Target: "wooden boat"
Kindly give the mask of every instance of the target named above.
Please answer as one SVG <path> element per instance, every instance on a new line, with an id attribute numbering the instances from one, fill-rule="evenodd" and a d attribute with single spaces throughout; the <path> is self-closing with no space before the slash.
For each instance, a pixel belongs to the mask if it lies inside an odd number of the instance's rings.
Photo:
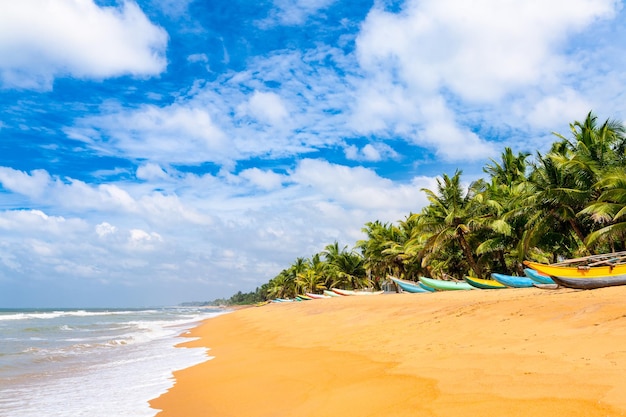
<path id="1" fill-rule="evenodd" d="M 491 279 L 484 279 L 473 277 L 465 276 L 464 278 L 466 282 L 475 287 L 479 289 L 504 289 L 509 288 L 501 283 L 495 280 Z"/>
<path id="2" fill-rule="evenodd" d="M 504 274 L 492 273 L 491 275 L 493 279 L 502 284 L 508 287 L 517 288 L 526 288 L 533 287 L 533 283 L 536 282 L 527 277 L 522 277 L 506 275 Z"/>
<path id="3" fill-rule="evenodd" d="M 380 295 L 384 293 L 384 291 L 363 291 L 345 290 L 334 288 L 331 290 L 340 295 L 347 296 L 363 296 Z"/>
<path id="4" fill-rule="evenodd" d="M 421 287 L 418 282 L 413 282 L 389 276 L 389 278 L 399 287 L 404 291 L 410 293 L 426 293 L 430 292 L 430 291 Z"/>
<path id="5" fill-rule="evenodd" d="M 600 265 L 595 262 L 579 265 L 545 264 L 528 261 L 524 261 L 524 264 L 530 268 L 551 277 L 587 279 L 598 278 L 614 277 L 626 275 L 626 264 L 606 264 L 608 260 L 603 262 L 605 265 Z"/>
<path id="6" fill-rule="evenodd" d="M 593 289 L 613 286 L 626 285 L 626 265 L 619 264 L 612 267 L 608 266 L 585 267 L 577 266 L 560 266 L 540 264 L 532 262 L 524 262 L 531 268 L 549 275 L 555 283 L 565 287 L 577 289 Z"/>
<path id="7" fill-rule="evenodd" d="M 292 299 L 288 299 L 280 298 L 275 298 L 277 299 L 273 299 L 272 302 L 275 303 L 292 302 L 296 300 Z"/>
<path id="8" fill-rule="evenodd" d="M 554 283 L 548 284 L 546 284 L 534 282 L 533 285 L 536 287 L 541 289 L 554 290 L 561 288 L 559 284 Z"/>
<path id="9" fill-rule="evenodd" d="M 330 296 L 325 295 L 317 294 L 306 292 L 305 295 L 310 298 L 313 299 L 319 299 L 330 298 Z"/>
<path id="10" fill-rule="evenodd" d="M 420 281 L 418 281 L 419 286 L 424 289 L 428 291 L 429 292 L 436 292 L 437 290 L 431 287 L 424 284 Z"/>
<path id="11" fill-rule="evenodd" d="M 554 284 L 554 282 L 550 277 L 535 270 L 530 268 L 525 268 L 524 271 L 525 275 L 537 283 L 542 284 Z"/>
<path id="12" fill-rule="evenodd" d="M 436 279 L 429 278 L 425 277 L 419 277 L 420 282 L 421 282 L 425 285 L 440 291 L 459 290 L 471 290 L 476 288 L 466 282 L 454 281 L 447 281 Z"/>
<path id="13" fill-rule="evenodd" d="M 329 290 L 324 290 L 323 293 L 325 296 L 330 297 L 340 297 L 343 296 L 333 291 Z"/>

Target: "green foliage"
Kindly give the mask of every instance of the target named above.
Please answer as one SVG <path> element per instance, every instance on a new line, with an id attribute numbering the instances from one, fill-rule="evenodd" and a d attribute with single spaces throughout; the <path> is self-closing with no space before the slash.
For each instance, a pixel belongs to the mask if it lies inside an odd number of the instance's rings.
<path id="1" fill-rule="evenodd" d="M 439 277 L 451 276 L 460 278 L 469 273 L 479 277 L 486 277 L 492 272 L 521 274 L 524 258 L 547 262 L 589 254 L 626 250 L 626 130 L 621 122 L 608 120 L 599 126 L 596 116 L 590 111 L 584 121 L 570 124 L 571 137 L 555 134 L 557 140 L 546 155 L 539 154 L 529 163 L 530 153 L 521 152 L 516 155 L 506 147 L 499 161 L 493 160 L 482 169 L 489 176 L 465 187 L 461 180 L 461 171 L 438 178 L 436 190 L 423 189 L 430 203 L 418 213 L 410 214 L 395 225 L 376 221 L 367 223 L 362 230 L 366 238 L 357 242 L 353 249 L 341 248 L 336 241 L 309 258 L 300 258 L 254 293 L 234 295 L 228 302 L 234 304 L 252 303 L 265 299 L 294 297 L 303 292 L 319 292 L 327 288 L 379 288 L 389 275 L 415 280 L 420 275 Z"/>

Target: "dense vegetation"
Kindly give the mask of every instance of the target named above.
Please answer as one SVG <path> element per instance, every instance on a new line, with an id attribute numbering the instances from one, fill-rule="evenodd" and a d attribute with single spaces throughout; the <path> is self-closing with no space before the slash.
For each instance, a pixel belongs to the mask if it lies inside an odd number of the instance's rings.
<path id="1" fill-rule="evenodd" d="M 247 297 L 253 301 L 282 297 L 291 297 L 306 292 L 319 292 L 327 288 L 379 288 L 389 274 L 414 281 L 419 275 L 442 278 L 461 278 L 466 274 L 487 278 L 491 272 L 521 275 L 524 259 L 546 262 L 592 254 L 626 250 L 626 131 L 623 124 L 609 119 L 600 125 L 596 116 L 590 112 L 584 121 L 571 123 L 569 137 L 558 134 L 548 154 L 515 153 L 509 148 L 505 149 L 499 160 L 493 160 L 483 168 L 488 177 L 471 183 L 467 188 L 462 185 L 462 171 L 457 171 L 451 177 L 445 174 L 439 179 L 435 190 L 423 189 L 430 203 L 418 213 L 412 213 L 395 224 L 372 221 L 364 226 L 365 239 L 356 243 L 354 249 L 340 248 L 337 242 L 327 245 L 323 251 L 308 258 L 300 258 Z"/>

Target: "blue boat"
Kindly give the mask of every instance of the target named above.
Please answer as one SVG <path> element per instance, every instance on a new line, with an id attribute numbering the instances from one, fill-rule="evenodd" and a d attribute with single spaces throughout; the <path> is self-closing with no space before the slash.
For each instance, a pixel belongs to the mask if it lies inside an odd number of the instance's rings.
<path id="1" fill-rule="evenodd" d="M 553 279 L 551 277 L 541 274 L 537 271 L 533 269 L 529 268 L 525 268 L 524 271 L 525 275 L 538 283 L 543 284 L 553 284 L 555 283 Z"/>
<path id="2" fill-rule="evenodd" d="M 529 277 L 523 277 L 513 276 L 495 273 L 492 273 L 491 275 L 493 279 L 500 283 L 509 287 L 518 288 L 523 288 L 534 287 L 533 283 L 536 282 Z"/>
<path id="3" fill-rule="evenodd" d="M 431 291 L 422 288 L 418 283 L 404 280 L 389 276 L 390 279 L 399 287 L 404 291 L 411 293 L 427 293 Z"/>

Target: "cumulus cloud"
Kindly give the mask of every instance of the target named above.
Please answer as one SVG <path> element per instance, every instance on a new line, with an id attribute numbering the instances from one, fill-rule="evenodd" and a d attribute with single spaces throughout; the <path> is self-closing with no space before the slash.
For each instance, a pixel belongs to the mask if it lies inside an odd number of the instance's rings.
<path id="1" fill-rule="evenodd" d="M 375 6 L 363 24 L 357 40 L 358 61 L 365 74 L 358 93 L 359 99 L 354 107 L 353 123 L 362 132 L 392 132 L 396 134 L 410 134 L 415 142 L 435 149 L 440 156 L 448 160 L 475 159 L 494 153 L 493 146 L 473 132 L 470 120 L 463 120 L 457 109 L 467 107 L 479 109 L 500 104 L 514 95 L 525 96 L 526 89 L 539 90 L 563 89 L 554 81 L 576 69 L 575 63 L 567 59 L 562 48 L 567 37 L 602 19 L 612 18 L 619 2 L 612 0 L 592 2 L 587 0 L 543 2 L 537 0 L 524 2 L 509 0 L 495 3 L 485 0 L 470 3 L 459 0 L 412 0 L 406 2 L 401 12 L 393 13 Z M 536 115 L 524 121 L 543 123 Z M 536 108 L 547 107 L 549 103 L 537 103 Z"/>
<path id="2" fill-rule="evenodd" d="M 126 157 L 146 159 L 157 162 L 193 164 L 208 161 L 223 161 L 230 158 L 230 154 L 234 152 L 220 126 L 216 124 L 209 110 L 190 103 L 186 104 L 175 104 L 164 107 L 146 105 L 135 111 L 125 111 L 121 109 L 108 110 L 106 114 L 86 118 L 78 122 L 77 126 L 67 130 L 69 136 L 82 141 L 104 152 L 119 152 Z M 145 174 L 146 170 L 142 169 L 139 174 Z"/>
<path id="3" fill-rule="evenodd" d="M 355 145 L 347 146 L 344 151 L 347 159 L 358 161 L 370 161 L 375 162 L 388 159 L 395 159 L 399 157 L 398 153 L 391 147 L 384 143 L 377 142 L 373 143 L 369 143 L 361 148 Z"/>
<path id="4" fill-rule="evenodd" d="M 151 22 L 133 1 L 124 1 L 120 7 L 99 7 L 91 0 L 60 0 L 52 2 L 43 0 L 25 0 L 16 2 L 0 2 L 0 87 L 7 88 L 50 90 L 55 78 L 64 76 L 101 79 L 123 75 L 149 76 L 161 73 L 166 68 L 165 50 L 168 38 L 165 31 Z"/>
<path id="5" fill-rule="evenodd" d="M 239 110 L 244 114 L 248 114 L 260 121 L 272 124 L 277 124 L 283 121 L 288 116 L 288 112 L 284 103 L 278 94 L 271 92 L 263 92 L 255 91 L 246 103 L 239 106 Z"/>
<path id="6" fill-rule="evenodd" d="M 261 170 L 257 168 L 251 168 L 242 171 L 239 175 L 239 177 L 246 179 L 252 184 L 262 189 L 270 190 L 279 188 L 282 184 L 285 179 L 285 177 L 276 173 L 272 171 L 266 170 Z"/>

